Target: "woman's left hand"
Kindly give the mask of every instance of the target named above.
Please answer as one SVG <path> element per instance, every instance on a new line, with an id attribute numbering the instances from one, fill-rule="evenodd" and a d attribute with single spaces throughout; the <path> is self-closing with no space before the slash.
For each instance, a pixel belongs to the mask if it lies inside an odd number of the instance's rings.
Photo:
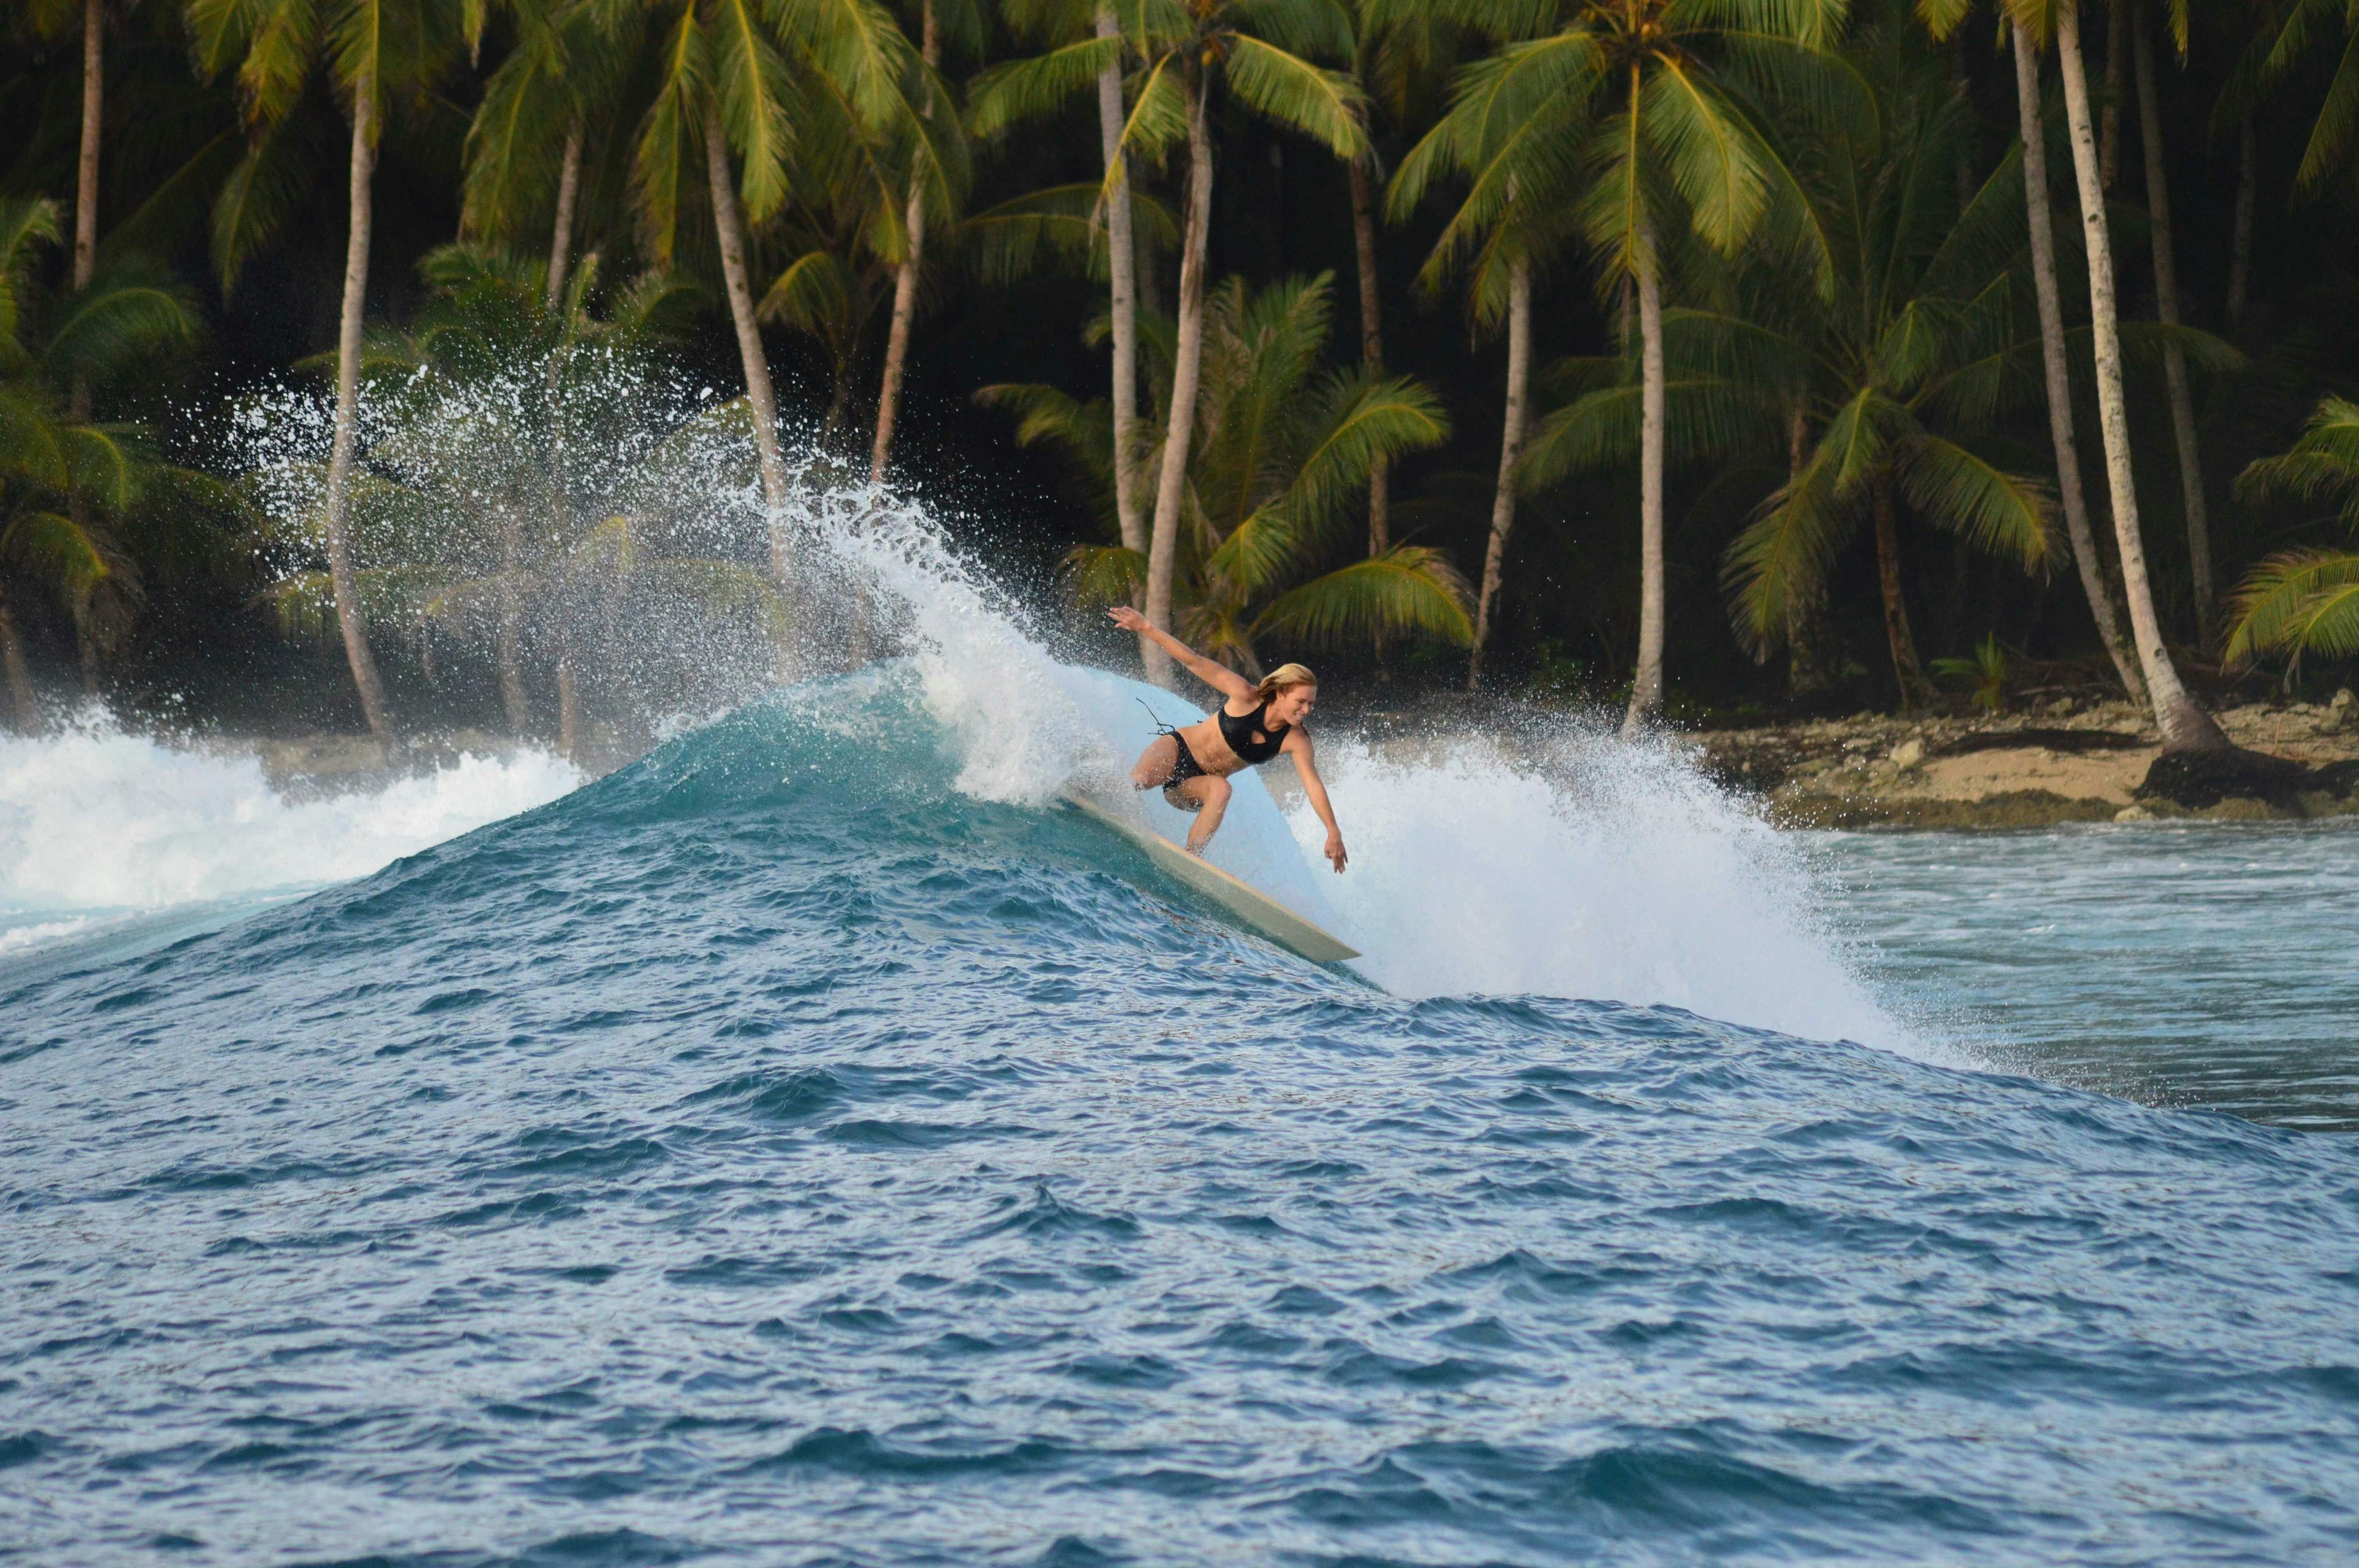
<path id="1" fill-rule="evenodd" d="M 1339 874 L 1344 872 L 1348 856 L 1340 832 L 1331 832 L 1327 839 L 1323 853 L 1331 862 L 1335 872 Z"/>

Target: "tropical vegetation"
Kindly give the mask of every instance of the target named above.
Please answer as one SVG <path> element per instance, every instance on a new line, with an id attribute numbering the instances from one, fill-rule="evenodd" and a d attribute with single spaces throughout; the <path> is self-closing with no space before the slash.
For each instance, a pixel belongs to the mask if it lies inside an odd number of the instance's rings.
<path id="1" fill-rule="evenodd" d="M 25 0 L 0 27 L 0 719 L 36 729 L 77 697 L 288 706 L 390 737 L 433 714 L 562 739 L 636 733 L 713 665 L 779 673 L 823 622 L 872 645 L 858 589 L 815 577 L 799 524 L 809 490 L 937 498 L 946 528 L 1074 611 L 1120 600 L 1247 671 L 1302 653 L 1391 682 L 1610 703 L 1630 731 L 1712 706 L 1922 708 L 2038 684 L 2111 689 L 2147 707 L 2170 749 L 2224 747 L 2207 708 L 2238 681 L 2336 682 L 2359 650 L 2359 37 L 2346 7 L 1781 0 Z"/>

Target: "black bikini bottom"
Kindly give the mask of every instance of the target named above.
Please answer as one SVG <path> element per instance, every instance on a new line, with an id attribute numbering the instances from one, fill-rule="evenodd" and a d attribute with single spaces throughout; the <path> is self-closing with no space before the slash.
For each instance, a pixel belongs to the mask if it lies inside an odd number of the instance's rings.
<path id="1" fill-rule="evenodd" d="M 1182 736 L 1176 730 L 1169 731 L 1175 743 L 1175 762 L 1173 773 L 1161 788 L 1168 803 L 1185 812 L 1193 813 L 1201 810 L 1201 803 L 1188 796 L 1179 786 L 1192 778 L 1209 775 L 1195 757 Z"/>

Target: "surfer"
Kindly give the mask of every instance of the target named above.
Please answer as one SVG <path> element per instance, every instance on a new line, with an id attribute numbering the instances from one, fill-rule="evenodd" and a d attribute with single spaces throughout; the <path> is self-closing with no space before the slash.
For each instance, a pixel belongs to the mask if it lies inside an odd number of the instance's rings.
<path id="1" fill-rule="evenodd" d="M 1303 725 L 1316 705 L 1316 676 L 1295 662 L 1281 665 L 1256 684 L 1194 651 L 1149 622 L 1138 611 L 1125 606 L 1109 610 L 1110 618 L 1121 628 L 1150 639 L 1195 676 L 1222 693 L 1223 701 L 1211 717 L 1180 728 L 1166 727 L 1141 755 L 1131 774 L 1136 789 L 1161 788 L 1169 804 L 1197 816 L 1185 848 L 1200 856 L 1219 827 L 1234 790 L 1228 776 L 1283 752 L 1292 759 L 1312 807 L 1328 830 L 1323 853 L 1338 874 L 1345 869 L 1347 854 L 1325 786 L 1317 771 L 1311 741 Z"/>

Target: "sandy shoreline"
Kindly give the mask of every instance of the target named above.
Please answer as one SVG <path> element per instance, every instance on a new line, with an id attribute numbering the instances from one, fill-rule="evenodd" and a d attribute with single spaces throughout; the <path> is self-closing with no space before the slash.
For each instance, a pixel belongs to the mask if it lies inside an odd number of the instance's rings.
<path id="1" fill-rule="evenodd" d="M 2148 715 L 2123 702 L 2081 706 L 2063 701 L 2039 711 L 1995 717 L 1907 719 L 1874 716 L 1749 729 L 1700 731 L 1680 739 L 1717 779 L 1765 799 L 1774 821 L 1791 827 L 2025 827 L 2059 823 L 2196 817 L 2221 820 L 2261 820 L 2359 815 L 2359 706 L 2250 703 L 2215 715 L 2238 745 L 2327 773 L 2271 800 L 2237 795 L 2198 808 L 2180 806 L 2137 793 L 2161 748 Z"/>

